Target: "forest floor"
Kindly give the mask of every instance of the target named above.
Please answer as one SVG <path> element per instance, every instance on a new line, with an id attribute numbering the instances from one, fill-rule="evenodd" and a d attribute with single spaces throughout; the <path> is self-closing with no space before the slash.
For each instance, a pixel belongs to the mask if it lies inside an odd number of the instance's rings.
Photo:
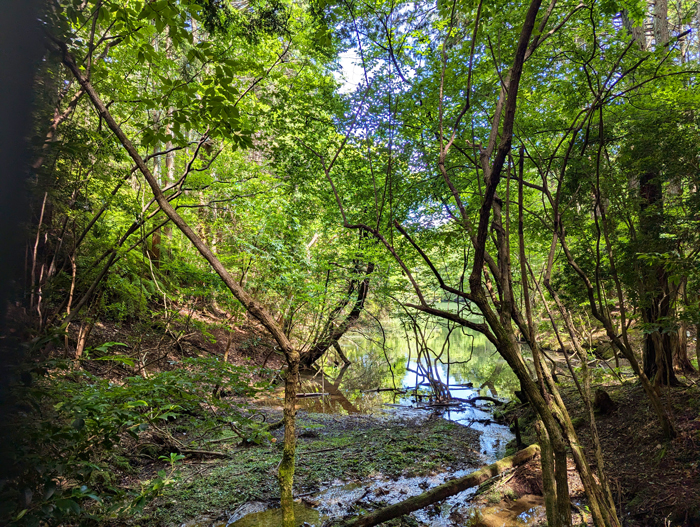
<path id="1" fill-rule="evenodd" d="M 631 527 L 662 526 L 700 526 L 700 389 L 692 379 L 685 379 L 685 386 L 663 389 L 663 399 L 674 420 L 679 435 L 672 441 L 665 441 L 640 385 L 629 377 L 622 383 L 608 375 L 606 380 L 592 387 L 605 389 L 617 406 L 612 412 L 596 417 L 606 468 L 624 525 Z M 361 415 L 350 416 L 299 412 L 299 456 L 294 492 L 303 499 L 314 501 L 310 494 L 335 486 L 381 479 L 387 482 L 413 477 L 429 478 L 442 474 L 453 474 L 480 466 L 478 433 L 435 416 L 419 418 L 402 416 L 391 418 Z M 277 442 L 239 447 L 232 440 L 216 444 L 217 456 L 189 456 L 181 467 L 179 481 L 128 525 L 180 525 L 198 518 L 192 525 L 214 525 L 223 519 L 223 526 L 242 505 L 254 503 L 270 506 L 278 495 L 276 468 L 281 457 L 281 429 L 273 433 Z M 228 348 L 231 364 L 265 365 L 276 371 L 284 365 L 268 336 L 253 321 L 238 321 L 234 330 L 221 315 L 201 310 L 181 309 L 178 320 L 165 329 L 162 323 L 127 325 L 97 325 L 92 329 L 91 342 L 125 342 L 147 368 L 170 369 L 176 361 L 188 357 L 223 356 Z M 537 504 L 542 491 L 538 458 L 483 486 L 471 499 L 498 522 L 501 512 Z M 588 415 L 575 389 L 564 382 L 561 390 L 591 462 L 594 458 Z M 152 477 L 165 465 L 158 460 L 143 458 L 122 481 L 123 486 L 138 485 L 138 481 Z M 354 512 L 378 507 L 389 484 L 355 502 Z M 85 367 L 103 377 L 123 375 L 118 366 L 86 360 Z M 585 507 L 581 485 L 572 464 L 569 474 L 573 502 Z M 529 410 L 519 407 L 524 442 L 535 442 Z M 490 521 L 455 517 L 455 524 L 488 526 Z M 260 408 L 270 422 L 279 419 L 279 409 Z M 428 521 L 414 525 L 433 525 Z"/>
<path id="2" fill-rule="evenodd" d="M 663 400 L 676 425 L 677 437 L 671 441 L 664 441 L 658 421 L 639 383 L 628 380 L 624 385 L 610 384 L 602 387 L 609 394 L 616 405 L 616 409 L 606 415 L 599 415 L 596 420 L 605 462 L 605 469 L 611 482 L 616 501 L 620 504 L 626 513 L 623 517 L 629 525 L 641 526 L 670 525 L 700 526 L 700 395 L 700 390 L 694 383 L 687 386 L 663 389 Z M 577 434 L 585 446 L 589 459 L 594 459 L 590 426 L 582 402 L 573 389 L 569 389 L 564 394 L 572 415 L 583 418 Z"/>
<path id="3" fill-rule="evenodd" d="M 386 416 L 312 414 L 300 411 L 298 415 L 298 444 L 294 494 L 301 497 L 311 507 L 320 505 L 308 496 L 328 487 L 345 487 L 349 484 L 377 480 L 396 482 L 402 479 L 427 477 L 472 469 L 479 466 L 479 434 L 463 426 L 420 412 L 421 416 L 409 417 L 404 415 Z M 277 441 L 271 444 L 235 446 L 221 450 L 227 457 L 204 460 L 194 459 L 185 462 L 178 483 L 166 491 L 137 521 L 140 525 L 177 525 L 190 521 L 189 525 L 215 525 L 220 521 L 224 525 L 234 517 L 240 517 L 244 505 L 246 512 L 254 512 L 250 507 L 259 506 L 261 510 L 274 506 L 280 500 L 276 475 L 282 452 L 282 429 L 273 433 Z M 143 478 L 158 468 L 156 463 L 143 468 L 138 477 Z M 270 420 L 281 418 L 279 410 L 265 410 Z M 364 496 L 359 506 L 371 507 L 378 505 Z"/>
<path id="4" fill-rule="evenodd" d="M 596 413 L 596 423 L 602 446 L 605 468 L 623 524 L 630 527 L 680 526 L 700 527 L 700 413 L 700 389 L 693 380 L 686 379 L 687 386 L 664 388 L 662 398 L 676 425 L 677 437 L 671 441 L 664 440 L 657 419 L 640 384 L 633 379 L 628 379 L 622 384 L 616 381 L 593 385 L 593 391 L 600 388 L 607 392 L 615 404 L 615 408 L 604 414 Z M 577 434 L 594 469 L 595 468 L 593 442 L 588 412 L 574 387 L 564 384 L 561 392 L 577 430 Z M 524 442 L 535 442 L 536 438 L 532 426 L 532 412 L 528 409 L 520 409 Z"/>

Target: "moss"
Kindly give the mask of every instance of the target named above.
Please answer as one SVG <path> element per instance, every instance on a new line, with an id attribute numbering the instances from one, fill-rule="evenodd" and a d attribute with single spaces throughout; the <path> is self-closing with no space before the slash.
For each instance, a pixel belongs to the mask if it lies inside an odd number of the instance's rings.
<path id="1" fill-rule="evenodd" d="M 384 421 L 362 418 L 316 415 L 299 415 L 298 429 L 312 428 L 320 433 L 315 437 L 298 437 L 294 491 L 298 494 L 315 491 L 329 482 L 339 479 L 349 481 L 379 474 L 389 477 L 425 475 L 435 470 L 466 468 L 478 464 L 478 433 L 457 424 L 438 419 L 426 421 L 417 426 L 394 421 Z M 165 490 L 163 497 L 138 520 L 139 524 L 178 525 L 185 521 L 215 511 L 229 511 L 248 501 L 279 499 L 277 468 L 282 456 L 281 440 L 273 445 L 256 445 L 234 451 L 231 459 L 198 473 L 203 467 L 198 464 L 184 470 L 179 484 Z M 281 437 L 283 430 L 274 432 Z"/>
<path id="2" fill-rule="evenodd" d="M 493 491 L 486 495 L 486 497 L 487 503 L 491 504 L 495 504 L 499 503 L 502 499 L 502 495 L 501 493 L 496 491 Z"/>
<path id="3" fill-rule="evenodd" d="M 504 491 L 503 496 L 508 499 L 514 501 L 518 499 L 520 497 L 516 491 L 510 488 L 509 488 Z"/>

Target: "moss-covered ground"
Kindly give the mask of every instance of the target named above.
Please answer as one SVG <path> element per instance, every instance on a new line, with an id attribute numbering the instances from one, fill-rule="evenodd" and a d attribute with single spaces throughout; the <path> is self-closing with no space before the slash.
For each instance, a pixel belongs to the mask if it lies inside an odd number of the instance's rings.
<path id="1" fill-rule="evenodd" d="M 338 481 L 349 482 L 381 474 L 386 477 L 417 476 L 448 469 L 454 470 L 478 465 L 478 432 L 436 417 L 404 418 L 310 414 L 300 412 L 298 416 L 298 435 L 295 495 L 313 492 Z M 167 489 L 162 496 L 138 518 L 134 518 L 133 525 L 178 525 L 204 515 L 211 520 L 224 519 L 241 504 L 251 501 L 274 502 L 279 496 L 276 477 L 277 466 L 281 458 L 282 430 L 274 432 L 277 442 L 244 447 L 232 446 L 226 452 L 228 457 L 204 461 L 201 457 L 187 461 L 181 470 L 179 481 Z"/>

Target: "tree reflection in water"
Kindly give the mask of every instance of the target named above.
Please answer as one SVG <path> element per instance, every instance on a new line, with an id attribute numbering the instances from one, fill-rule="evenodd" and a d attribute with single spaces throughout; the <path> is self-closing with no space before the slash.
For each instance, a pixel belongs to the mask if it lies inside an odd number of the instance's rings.
<path id="1" fill-rule="evenodd" d="M 470 333 L 463 328 L 446 325 L 445 321 L 399 317 L 391 319 L 380 328 L 373 330 L 365 329 L 346 335 L 341 342 L 344 354 L 352 363 L 346 364 L 332 351 L 320 362 L 318 368 L 303 375 L 301 391 L 326 393 L 330 395 L 299 401 L 302 405 L 311 411 L 341 413 L 372 413 L 386 403 L 409 403 L 408 395 L 412 395 L 414 402 L 446 399 L 450 397 L 467 398 L 477 395 L 510 398 L 519 387 L 518 381 L 494 347 L 483 335 Z"/>

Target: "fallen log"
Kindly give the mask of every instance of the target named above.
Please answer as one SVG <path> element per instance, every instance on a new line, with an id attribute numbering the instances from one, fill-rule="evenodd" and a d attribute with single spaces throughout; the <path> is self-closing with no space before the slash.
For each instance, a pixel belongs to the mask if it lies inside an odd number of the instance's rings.
<path id="1" fill-rule="evenodd" d="M 466 476 L 449 481 L 417 496 L 412 497 L 395 504 L 356 518 L 340 525 L 344 527 L 371 527 L 387 521 L 426 507 L 475 486 L 479 485 L 485 481 L 515 466 L 525 463 L 539 453 L 540 449 L 538 445 L 534 444 L 510 456 L 502 459 L 495 463 L 482 468 Z"/>
<path id="2" fill-rule="evenodd" d="M 462 402 L 452 402 L 450 403 L 429 403 L 422 406 L 417 406 L 414 408 L 419 409 L 429 409 L 441 407 L 458 407 L 462 406 Z"/>
<path id="3" fill-rule="evenodd" d="M 404 394 L 407 391 L 395 388 L 375 388 L 377 389 L 363 390 L 360 392 L 364 393 L 368 393 L 391 392 L 395 392 Z"/>

